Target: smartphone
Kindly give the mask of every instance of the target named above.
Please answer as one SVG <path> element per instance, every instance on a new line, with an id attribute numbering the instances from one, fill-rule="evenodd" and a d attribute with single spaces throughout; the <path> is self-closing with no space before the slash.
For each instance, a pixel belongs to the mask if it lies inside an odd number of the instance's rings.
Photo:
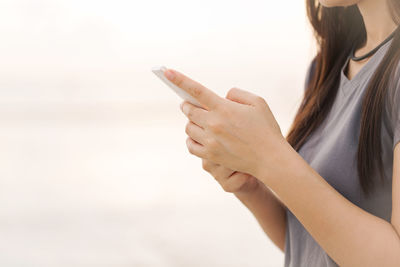
<path id="1" fill-rule="evenodd" d="M 157 76 L 168 86 L 178 95 L 183 99 L 186 100 L 192 104 L 199 107 L 203 107 L 202 106 L 198 101 L 185 91 L 174 84 L 169 80 L 168 79 L 164 74 L 167 68 L 164 66 L 156 66 L 152 68 L 152 72 Z"/>

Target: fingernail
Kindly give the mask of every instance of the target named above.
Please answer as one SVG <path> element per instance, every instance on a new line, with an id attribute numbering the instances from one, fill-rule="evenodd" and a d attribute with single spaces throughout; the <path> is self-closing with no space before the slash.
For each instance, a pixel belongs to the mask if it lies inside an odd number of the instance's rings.
<path id="1" fill-rule="evenodd" d="M 182 109 L 183 113 L 187 115 L 189 107 L 188 105 L 184 104 L 182 104 Z"/>
<path id="2" fill-rule="evenodd" d="M 175 77 L 175 73 L 172 72 L 174 71 L 168 70 L 164 72 L 164 74 L 168 79 L 172 81 Z"/>

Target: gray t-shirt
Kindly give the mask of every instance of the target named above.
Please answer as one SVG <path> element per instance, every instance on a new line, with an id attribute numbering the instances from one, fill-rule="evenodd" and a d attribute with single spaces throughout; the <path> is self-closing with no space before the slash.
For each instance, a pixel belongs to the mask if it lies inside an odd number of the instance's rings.
<path id="1" fill-rule="evenodd" d="M 392 40 L 380 48 L 355 76 L 352 80 L 348 80 L 343 72 L 349 61 L 349 56 L 341 71 L 340 85 L 332 108 L 325 120 L 307 140 L 298 152 L 328 183 L 351 202 L 365 210 L 385 220 L 390 221 L 392 205 L 392 182 L 393 150 L 395 145 L 400 139 L 400 123 L 398 116 L 400 105 L 392 105 L 386 104 L 383 116 L 381 137 L 382 141 L 382 154 L 385 173 L 385 183 L 381 186 L 378 176 L 375 183 L 375 189 L 369 197 L 364 196 L 360 185 L 357 170 L 357 151 L 360 126 L 362 100 L 369 80 L 391 45 Z M 338 266 L 326 253 L 303 226 L 299 220 L 287 208 L 286 212 L 287 218 L 285 252 L 285 267 L 303 267 Z M 395 95 L 389 94 L 391 99 L 400 100 L 400 88 Z"/>

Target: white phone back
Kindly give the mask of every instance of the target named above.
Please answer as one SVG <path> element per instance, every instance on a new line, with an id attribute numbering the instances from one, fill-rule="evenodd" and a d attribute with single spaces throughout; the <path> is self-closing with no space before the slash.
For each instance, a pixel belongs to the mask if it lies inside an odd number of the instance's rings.
<path id="1" fill-rule="evenodd" d="M 167 68 L 164 66 L 156 66 L 152 68 L 152 72 L 156 75 L 173 90 L 177 94 L 183 99 L 186 100 L 194 105 L 199 106 L 197 107 L 202 107 L 202 105 L 194 98 L 185 91 L 174 84 L 165 77 L 164 72 Z"/>

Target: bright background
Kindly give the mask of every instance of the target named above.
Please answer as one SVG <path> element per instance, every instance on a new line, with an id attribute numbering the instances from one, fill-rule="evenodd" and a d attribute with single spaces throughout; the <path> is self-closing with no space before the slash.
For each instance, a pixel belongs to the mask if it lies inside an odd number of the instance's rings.
<path id="1" fill-rule="evenodd" d="M 155 65 L 164 65 L 179 70 L 223 96 L 232 87 L 239 87 L 262 96 L 267 100 L 284 133 L 286 133 L 301 100 L 306 70 L 314 51 L 311 32 L 308 25 L 303 1 L 237 0 L 168 0 L 115 0 L 111 1 L 67 0 L 0 0 L 0 262 L 0 266 L 153 266 L 161 267 L 212 266 L 283 266 L 283 255 L 267 238 L 251 214 L 234 196 L 224 192 L 210 174 L 202 170 L 200 160 L 189 154 L 186 147 L 184 130 L 186 119 L 179 109 L 180 99 L 149 71 Z"/>

